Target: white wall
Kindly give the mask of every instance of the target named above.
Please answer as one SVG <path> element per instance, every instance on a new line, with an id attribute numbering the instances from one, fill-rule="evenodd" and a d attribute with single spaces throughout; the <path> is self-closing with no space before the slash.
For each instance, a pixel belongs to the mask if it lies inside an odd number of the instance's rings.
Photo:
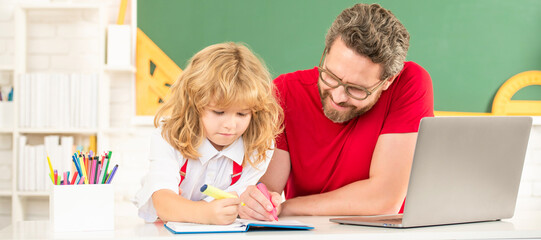
<path id="1" fill-rule="evenodd" d="M 52 69 L 70 71 L 78 69 L 82 65 L 89 69 L 96 68 L 96 54 L 97 50 L 93 47 L 84 47 L 96 37 L 96 15 L 83 11 L 60 11 L 52 18 L 50 13 L 34 12 L 29 14 L 28 43 L 29 69 L 36 71 L 48 71 Z M 136 208 L 129 202 L 139 187 L 141 177 L 145 174 L 148 163 L 146 159 L 149 144 L 147 136 L 151 128 L 145 127 L 132 132 L 110 134 L 111 139 L 109 145 L 113 151 L 113 158 L 121 167 L 115 180 L 116 193 L 116 215 L 136 215 Z M 541 124 L 533 128 L 517 205 L 517 210 L 541 210 Z M 134 94 L 132 90 L 134 82 L 129 75 L 120 73 L 110 75 L 111 85 L 111 127 L 119 127 L 129 125 L 132 117 L 133 111 Z M 0 0 L 0 65 L 13 65 L 14 43 L 14 5 L 24 1 L 10 0 Z M 9 197 L 0 197 L 0 228 L 7 226 L 10 222 L 11 201 Z M 0 135 L 0 168 L 10 163 L 9 157 L 4 160 L 2 153 L 11 151 L 11 136 Z M 120 0 L 100 0 L 108 3 L 109 23 L 115 22 Z M 13 76 L 4 73 L 0 75 L 0 84 L 7 82 Z M 42 218 L 46 213 L 37 211 L 31 218 Z M 130 14 L 128 11 L 127 20 L 129 25 Z M 70 42 L 62 40 L 67 38 Z"/>
<path id="2" fill-rule="evenodd" d="M 541 123 L 537 122 L 532 129 L 525 161 L 519 194 L 517 205 L 517 210 L 541 210 Z"/>

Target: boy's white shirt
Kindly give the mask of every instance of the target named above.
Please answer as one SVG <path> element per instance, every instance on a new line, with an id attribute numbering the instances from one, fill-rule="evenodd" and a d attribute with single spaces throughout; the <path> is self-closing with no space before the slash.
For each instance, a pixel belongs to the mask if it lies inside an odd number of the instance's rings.
<path id="1" fill-rule="evenodd" d="M 240 178 L 234 185 L 230 186 L 231 182 L 231 175 L 233 172 L 233 160 L 241 166 L 244 155 L 244 146 L 242 136 L 226 148 L 221 151 L 216 150 L 207 138 L 204 139 L 198 150 L 201 157 L 197 160 L 190 160 L 187 166 L 185 178 L 180 186 L 182 190 L 181 196 L 196 202 L 200 200 L 211 201 L 214 199 L 201 193 L 199 189 L 204 184 L 208 184 L 224 190 L 227 192 L 236 192 L 240 195 L 249 185 L 254 185 L 266 171 L 273 153 L 273 149 L 266 152 L 266 160 L 258 165 L 256 170 L 249 164 L 244 165 L 242 174 Z M 151 136 L 150 152 L 149 157 L 150 163 L 149 168 L 149 172 L 143 180 L 143 186 L 135 196 L 135 203 L 139 210 L 139 216 L 148 222 L 152 222 L 156 221 L 157 217 L 156 211 L 153 205 L 151 196 L 156 191 L 162 189 L 168 189 L 178 194 L 180 178 L 179 172 L 186 159 L 181 153 L 173 148 L 161 135 L 161 129 L 157 129 Z"/>

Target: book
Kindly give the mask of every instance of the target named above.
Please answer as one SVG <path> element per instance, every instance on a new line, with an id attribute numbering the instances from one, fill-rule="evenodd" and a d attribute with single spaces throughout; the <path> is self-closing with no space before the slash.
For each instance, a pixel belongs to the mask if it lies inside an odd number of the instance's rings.
<path id="1" fill-rule="evenodd" d="M 237 219 L 235 222 L 229 225 L 212 225 L 191 223 L 177 222 L 167 222 L 164 226 L 170 231 L 175 234 L 183 234 L 206 233 L 211 233 L 246 232 L 251 228 L 275 230 L 307 230 L 314 229 L 314 227 L 310 225 L 301 223 L 301 222 L 293 220 L 288 220 L 272 222 L 241 219 Z"/>

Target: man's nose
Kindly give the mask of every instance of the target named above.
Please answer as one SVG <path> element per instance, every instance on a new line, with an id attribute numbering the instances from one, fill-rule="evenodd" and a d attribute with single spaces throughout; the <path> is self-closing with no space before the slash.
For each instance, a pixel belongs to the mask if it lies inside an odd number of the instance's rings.
<path id="1" fill-rule="evenodd" d="M 338 86 L 337 88 L 333 89 L 331 89 L 332 100 L 336 103 L 338 104 L 344 102 L 346 102 L 348 99 L 348 95 L 346 94 L 344 86 Z"/>

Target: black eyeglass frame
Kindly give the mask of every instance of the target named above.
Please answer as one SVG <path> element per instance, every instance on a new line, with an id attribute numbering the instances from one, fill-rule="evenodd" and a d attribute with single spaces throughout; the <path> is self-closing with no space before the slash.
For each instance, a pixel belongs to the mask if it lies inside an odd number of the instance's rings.
<path id="1" fill-rule="evenodd" d="M 334 89 L 340 86 L 343 86 L 347 95 L 352 98 L 358 100 L 364 100 L 370 96 L 372 94 L 381 86 L 387 81 L 383 80 L 376 86 L 370 90 L 367 89 L 363 87 L 357 85 L 345 83 L 338 77 L 328 70 L 324 68 L 323 68 L 322 64 L 328 50 L 326 47 L 324 50 L 318 66 L 319 77 L 322 81 L 324 83 L 329 87 Z M 363 91 L 367 94 L 364 98 L 360 98 L 352 95 L 348 89 L 352 88 Z M 323 71 L 324 72 L 333 78 L 337 83 L 337 85 L 332 85 L 326 81 L 324 79 L 322 75 Z"/>

